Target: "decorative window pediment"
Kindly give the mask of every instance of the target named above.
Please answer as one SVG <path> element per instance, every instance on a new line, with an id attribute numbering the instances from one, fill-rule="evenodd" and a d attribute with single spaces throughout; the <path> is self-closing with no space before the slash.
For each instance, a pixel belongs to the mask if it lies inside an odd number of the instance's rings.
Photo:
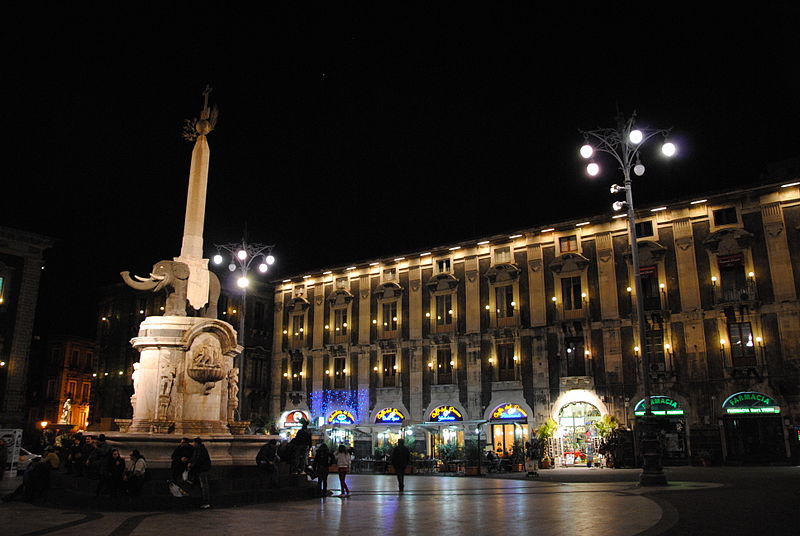
<path id="1" fill-rule="evenodd" d="M 426 284 L 430 292 L 452 291 L 457 288 L 458 283 L 458 279 L 449 273 L 439 273 L 431 277 Z"/>
<path id="2" fill-rule="evenodd" d="M 518 279 L 520 271 L 516 265 L 509 263 L 501 263 L 493 266 L 486 272 L 486 276 L 490 283 L 492 284 L 508 282 L 513 282 Z"/>
<path id="3" fill-rule="evenodd" d="M 398 284 L 392 281 L 388 281 L 379 285 L 377 289 L 374 294 L 378 300 L 385 300 L 399 298 L 403 292 L 403 288 Z"/>
<path id="4" fill-rule="evenodd" d="M 354 297 L 348 290 L 341 288 L 335 290 L 329 295 L 328 300 L 331 306 L 344 306 L 349 305 L 352 301 Z"/>
<path id="5" fill-rule="evenodd" d="M 309 308 L 310 304 L 308 300 L 301 296 L 297 296 L 291 300 L 287 308 L 290 312 L 295 313 L 301 313 L 305 311 Z"/>
<path id="6" fill-rule="evenodd" d="M 728 255 L 738 253 L 745 249 L 750 248 L 754 237 L 752 234 L 742 229 L 734 228 L 727 228 L 712 233 L 704 242 L 704 246 L 709 252 L 721 255 Z"/>
<path id="7" fill-rule="evenodd" d="M 649 240 L 642 240 L 638 242 L 640 266 L 650 266 L 662 261 L 667 251 L 666 247 L 663 246 L 657 242 Z M 627 248 L 624 254 L 624 256 L 627 262 L 632 262 L 631 257 L 631 252 L 630 248 Z"/>
<path id="8" fill-rule="evenodd" d="M 565 274 L 575 272 L 582 272 L 586 270 L 590 262 L 587 258 L 580 254 L 576 253 L 565 253 L 556 258 L 549 266 L 550 270 L 557 274 Z"/>

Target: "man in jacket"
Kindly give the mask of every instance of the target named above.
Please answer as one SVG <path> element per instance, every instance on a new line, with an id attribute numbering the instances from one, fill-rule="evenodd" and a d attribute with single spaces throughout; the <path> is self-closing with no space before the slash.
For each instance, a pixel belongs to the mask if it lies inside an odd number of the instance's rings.
<path id="1" fill-rule="evenodd" d="M 271 439 L 261 447 L 256 457 L 256 462 L 259 469 L 263 472 L 271 487 L 278 487 L 277 449 L 277 442 L 275 439 Z"/>
<path id="2" fill-rule="evenodd" d="M 196 437 L 193 441 L 193 454 L 188 464 L 189 474 L 189 484 L 199 480 L 202 496 L 202 503 L 201 508 L 204 509 L 210 508 L 210 492 L 208 478 L 208 473 L 211 467 L 211 460 L 207 450 L 200 437 Z"/>
<path id="3" fill-rule="evenodd" d="M 411 455 L 409 450 L 404 443 L 404 439 L 398 439 L 398 442 L 391 455 L 390 462 L 395 469 L 400 493 L 404 491 L 404 481 L 405 469 L 411 462 Z"/>

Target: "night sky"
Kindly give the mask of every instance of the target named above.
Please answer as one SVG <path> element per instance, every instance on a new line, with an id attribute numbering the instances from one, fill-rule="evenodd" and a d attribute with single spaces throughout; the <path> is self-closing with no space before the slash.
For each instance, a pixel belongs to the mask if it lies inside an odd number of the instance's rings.
<path id="1" fill-rule="evenodd" d="M 207 255 L 215 253 L 212 244 L 240 240 L 246 226 L 250 241 L 276 244 L 275 278 L 611 211 L 608 186 L 621 180 L 610 164 L 600 178 L 588 179 L 577 151 L 583 140 L 577 130 L 613 126 L 617 109 L 629 114 L 636 109 L 642 126 L 673 129 L 680 156 L 667 164 L 645 152 L 646 174 L 634 185 L 637 206 L 759 182 L 769 163 L 799 156 L 800 87 L 797 9 L 764 6 L 742 13 L 688 11 L 679 5 L 642 3 L 629 7 L 525 9 L 484 2 L 482 11 L 458 3 L 397 4 L 325 2 L 325 9 L 254 11 L 206 6 L 121 9 L 108 3 L 5 8 L 1 78 L 4 192 L 0 224 L 45 234 L 59 240 L 48 256 L 42 287 L 39 334 L 64 333 L 94 337 L 96 288 L 119 280 L 120 269 L 145 275 L 154 262 L 179 255 L 192 144 L 181 139 L 183 120 L 199 115 L 204 85 L 212 85 L 211 101 L 221 109 L 218 127 L 209 137 L 211 159 L 205 233 Z"/>

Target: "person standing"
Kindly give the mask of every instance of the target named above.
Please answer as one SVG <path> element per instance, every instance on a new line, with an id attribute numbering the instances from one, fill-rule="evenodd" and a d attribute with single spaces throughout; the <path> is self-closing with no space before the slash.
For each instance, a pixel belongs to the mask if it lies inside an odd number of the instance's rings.
<path id="1" fill-rule="evenodd" d="M 183 474 L 186 470 L 193 453 L 193 447 L 188 438 L 184 437 L 180 441 L 179 445 L 176 447 L 171 456 L 171 475 L 173 483 L 183 480 Z"/>
<path id="2" fill-rule="evenodd" d="M 277 457 L 277 441 L 274 439 L 270 439 L 261 447 L 256 457 L 256 462 L 259 469 L 264 472 L 265 476 L 271 487 L 275 488 L 279 487 L 278 482 Z"/>
<path id="3" fill-rule="evenodd" d="M 348 474 L 350 467 L 352 458 L 344 444 L 338 446 L 338 451 L 336 454 L 336 462 L 338 469 L 339 479 L 341 487 L 341 497 L 347 497 L 350 495 L 350 491 L 346 483 L 346 475 Z"/>
<path id="4" fill-rule="evenodd" d="M 193 483 L 197 480 L 199 480 L 202 496 L 202 503 L 200 507 L 202 509 L 210 508 L 210 493 L 208 477 L 208 473 L 211 467 L 211 460 L 208 452 L 200 437 L 196 437 L 193 441 L 193 454 L 188 464 L 189 476 L 188 483 Z"/>
<path id="5" fill-rule="evenodd" d="M 397 443 L 391 454 L 390 463 L 395 469 L 398 482 L 399 491 L 404 492 L 404 481 L 405 471 L 411 462 L 411 455 L 409 450 L 405 445 L 404 439 L 400 438 Z"/>
<path id="6" fill-rule="evenodd" d="M 124 458 L 122 458 L 118 449 L 115 448 L 111 450 L 111 457 L 110 459 L 106 482 L 108 487 L 106 488 L 110 493 L 112 498 L 116 498 L 118 494 L 123 488 L 123 479 L 126 466 Z"/>
<path id="7" fill-rule="evenodd" d="M 129 494 L 134 497 L 141 494 L 144 484 L 147 467 L 145 458 L 138 450 L 134 449 L 130 455 L 123 479 L 127 484 Z"/>
<path id="8" fill-rule="evenodd" d="M 313 468 L 316 473 L 318 481 L 318 490 L 319 496 L 325 498 L 328 494 L 328 488 L 327 481 L 329 473 L 329 468 L 336 460 L 332 453 L 326 444 L 323 442 L 318 447 L 315 455 Z"/>
<path id="9" fill-rule="evenodd" d="M 308 423 L 303 421 L 301 429 L 298 431 L 293 439 L 295 445 L 296 451 L 294 454 L 295 458 L 295 469 L 298 473 L 303 472 L 308 464 L 308 453 L 312 443 L 311 435 L 308 430 Z"/>

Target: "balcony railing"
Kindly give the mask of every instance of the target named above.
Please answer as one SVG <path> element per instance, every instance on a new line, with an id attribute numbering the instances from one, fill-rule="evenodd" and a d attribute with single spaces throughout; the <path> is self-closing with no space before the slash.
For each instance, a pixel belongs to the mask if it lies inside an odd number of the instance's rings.
<path id="1" fill-rule="evenodd" d="M 747 281 L 732 288 L 728 287 L 716 286 L 713 287 L 713 293 L 714 305 L 718 305 L 736 303 L 753 302 L 757 300 L 757 289 L 754 281 Z"/>

